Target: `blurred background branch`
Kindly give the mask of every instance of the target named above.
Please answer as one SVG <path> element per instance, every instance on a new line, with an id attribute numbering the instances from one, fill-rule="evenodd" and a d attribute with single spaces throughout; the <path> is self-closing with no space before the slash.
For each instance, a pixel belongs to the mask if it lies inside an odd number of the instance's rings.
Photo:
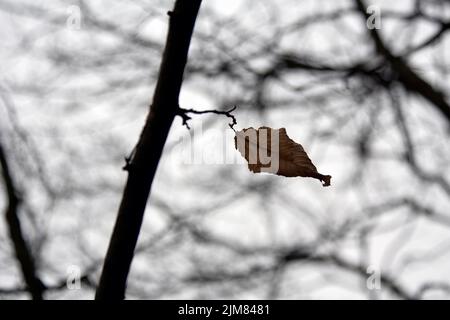
<path id="1" fill-rule="evenodd" d="M 249 298 L 448 299 L 450 248 L 450 164 L 448 86 L 450 79 L 449 43 L 450 3 L 444 0 L 364 1 L 290 0 L 229 2 L 207 0 L 198 18 L 180 97 L 180 106 L 195 106 L 198 112 L 209 111 L 196 106 L 239 106 L 233 113 L 240 128 L 266 126 L 286 128 L 294 140 L 301 142 L 319 169 L 332 174 L 335 184 L 326 191 L 309 180 L 250 174 L 245 166 L 234 161 L 233 135 L 223 118 L 211 113 L 189 119 L 190 132 L 182 126 L 183 119 L 175 118 L 159 166 L 142 231 L 128 281 L 127 298 Z M 134 146 L 148 111 L 148 92 L 154 91 L 167 28 L 167 1 L 15 1 L 0 1 L 1 38 L 0 124 L 3 152 L 20 197 L 20 226 L 39 277 L 45 285 L 46 299 L 92 298 L 124 185 L 123 158 Z M 28 298 L 28 284 L 24 281 L 5 219 L 0 227 L 0 271 L 0 298 Z M 64 284 L 74 266 L 81 281 L 80 290 L 71 290 Z M 6 212 L 9 202 L 6 181 L 1 187 L 0 210 Z M 379 28 L 370 25 L 368 19 L 382 19 Z"/>

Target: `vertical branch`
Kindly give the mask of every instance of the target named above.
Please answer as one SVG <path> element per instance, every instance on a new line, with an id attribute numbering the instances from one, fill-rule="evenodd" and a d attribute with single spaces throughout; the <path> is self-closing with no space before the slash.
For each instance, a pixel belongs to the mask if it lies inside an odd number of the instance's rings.
<path id="1" fill-rule="evenodd" d="M 147 120 L 135 149 L 133 157 L 126 167 L 129 173 L 116 221 L 105 260 L 98 288 L 96 294 L 96 299 L 123 299 L 125 294 L 126 282 L 140 230 L 147 201 L 158 164 L 173 120 L 177 113 L 179 96 L 191 38 L 196 18 L 202 0 L 177 0 L 173 12 L 169 12 L 170 19 L 168 35 L 152 103 Z"/>
<path id="2" fill-rule="evenodd" d="M 18 261 L 28 290 L 34 300 L 42 300 L 45 287 L 37 275 L 34 260 L 32 255 L 23 235 L 19 218 L 18 213 L 21 200 L 19 196 L 18 190 L 14 182 L 10 166 L 9 166 L 6 155 L 2 145 L 0 143 L 0 164 L 2 171 L 8 199 L 8 205 L 5 216 L 7 225 L 9 230 L 10 237 L 12 241 L 17 260 Z"/>

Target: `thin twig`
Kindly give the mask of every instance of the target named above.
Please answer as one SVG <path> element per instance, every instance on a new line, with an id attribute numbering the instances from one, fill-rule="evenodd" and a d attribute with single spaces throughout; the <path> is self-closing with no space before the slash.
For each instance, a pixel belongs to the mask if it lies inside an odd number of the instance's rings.
<path id="1" fill-rule="evenodd" d="M 190 129 L 190 127 L 188 123 L 188 121 L 192 119 L 188 114 L 188 113 L 197 114 L 204 114 L 211 113 L 220 115 L 224 115 L 230 118 L 232 121 L 229 125 L 229 126 L 232 130 L 236 132 L 237 131 L 233 128 L 237 123 L 236 119 L 232 112 L 236 110 L 237 106 L 233 106 L 230 110 L 226 111 L 214 110 L 203 110 L 201 111 L 193 109 L 184 109 L 180 107 L 179 106 L 178 111 L 177 115 L 178 115 L 182 118 L 183 124 L 184 125 L 189 129 Z"/>

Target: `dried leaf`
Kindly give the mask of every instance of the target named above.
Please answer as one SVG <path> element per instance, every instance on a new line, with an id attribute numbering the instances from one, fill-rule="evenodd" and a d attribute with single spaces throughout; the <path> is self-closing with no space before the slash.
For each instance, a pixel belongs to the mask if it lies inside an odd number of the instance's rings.
<path id="1" fill-rule="evenodd" d="M 261 127 L 257 129 L 250 127 L 237 132 L 235 138 L 235 147 L 247 161 L 249 170 L 255 173 L 266 172 L 289 177 L 311 177 L 322 181 L 323 186 L 330 186 L 331 175 L 323 175 L 319 173 L 302 146 L 289 138 L 285 128 L 275 129 L 267 127 Z"/>

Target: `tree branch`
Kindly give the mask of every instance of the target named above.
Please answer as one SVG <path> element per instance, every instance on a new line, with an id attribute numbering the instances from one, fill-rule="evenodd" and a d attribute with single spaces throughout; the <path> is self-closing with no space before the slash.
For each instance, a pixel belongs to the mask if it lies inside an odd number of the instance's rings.
<path id="1" fill-rule="evenodd" d="M 377 52 L 383 56 L 388 62 L 397 75 L 397 80 L 409 91 L 417 93 L 434 105 L 438 111 L 440 111 L 446 119 L 449 124 L 450 122 L 450 106 L 446 100 L 445 95 L 437 89 L 432 86 L 409 66 L 407 62 L 402 57 L 393 55 L 389 49 L 385 44 L 378 33 L 377 29 L 374 28 L 369 30 L 371 38 L 373 39 Z M 369 19 L 369 15 L 366 11 L 366 7 L 362 0 L 355 0 L 358 9 L 365 19 Z"/>
<path id="2" fill-rule="evenodd" d="M 178 108 L 178 115 L 182 118 L 183 124 L 184 125 L 189 129 L 190 129 L 188 122 L 192 118 L 187 113 L 200 114 L 198 115 L 210 113 L 221 115 L 225 115 L 231 119 L 231 123 L 229 123 L 229 127 L 234 131 L 235 131 L 234 127 L 237 123 L 235 116 L 231 113 L 237 108 L 235 105 L 234 107 L 227 111 L 213 110 L 204 110 L 200 111 L 193 109 L 188 109 Z"/>
<path id="3" fill-rule="evenodd" d="M 26 288 L 29 292 L 34 300 L 42 300 L 45 287 L 37 274 L 34 259 L 23 235 L 21 224 L 19 218 L 19 208 L 21 201 L 17 187 L 14 182 L 11 169 L 8 162 L 5 151 L 1 143 L 0 146 L 0 165 L 2 169 L 4 182 L 6 189 L 8 200 L 8 205 L 5 216 L 10 235 L 14 248 L 17 260 L 19 263 L 26 286 Z"/>
<path id="4" fill-rule="evenodd" d="M 297 253 L 295 250 L 281 257 L 283 263 L 299 261 L 303 261 L 328 264 L 329 263 L 333 264 L 336 266 L 354 273 L 359 275 L 364 278 L 367 278 L 368 275 L 367 270 L 367 266 L 359 264 L 354 264 L 334 254 L 326 255 L 305 255 L 305 253 L 301 251 Z M 402 299 L 411 300 L 415 300 L 418 298 L 416 295 L 408 293 L 394 278 L 386 274 L 383 273 L 379 275 L 381 284 L 385 286 L 392 292 Z"/>
<path id="5" fill-rule="evenodd" d="M 160 158 L 173 120 L 177 113 L 179 96 L 191 38 L 196 18 L 202 0 L 193 0 L 189 1 L 177 0 L 173 12 L 169 12 L 170 19 L 168 35 L 153 100 L 147 120 L 138 142 L 128 170 L 128 178 L 123 195 L 116 222 L 106 256 L 98 288 L 96 294 L 96 299 L 123 299 L 125 295 L 126 283 L 129 271 L 141 226 L 147 201 Z"/>

